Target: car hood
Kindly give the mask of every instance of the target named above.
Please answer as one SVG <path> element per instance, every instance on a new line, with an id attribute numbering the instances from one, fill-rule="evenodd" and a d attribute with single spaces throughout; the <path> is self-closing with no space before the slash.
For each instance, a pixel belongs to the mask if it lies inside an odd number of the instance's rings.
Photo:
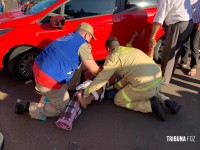
<path id="1" fill-rule="evenodd" d="M 7 11 L 1 14 L 0 15 L 0 25 L 1 23 L 5 23 L 9 21 L 10 21 L 14 20 L 13 21 L 24 17 L 27 15 L 25 15 L 21 12 L 21 8 L 19 8 L 21 7 L 17 8 L 11 11 Z"/>

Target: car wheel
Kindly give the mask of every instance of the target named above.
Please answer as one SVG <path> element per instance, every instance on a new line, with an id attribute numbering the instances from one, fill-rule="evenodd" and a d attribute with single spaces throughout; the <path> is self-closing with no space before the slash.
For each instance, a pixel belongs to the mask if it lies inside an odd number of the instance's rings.
<path id="1" fill-rule="evenodd" d="M 162 38 L 163 39 L 159 39 L 155 48 L 154 49 L 154 59 L 156 63 L 161 63 L 162 54 L 164 46 L 164 39 Z"/>
<path id="2" fill-rule="evenodd" d="M 28 46 L 20 46 L 22 47 L 17 47 L 11 54 L 9 57 L 8 64 L 8 69 L 9 71 L 15 78 L 23 80 L 29 80 L 33 78 L 32 68 L 34 60 L 38 55 L 40 53 L 39 50 L 36 49 L 32 47 Z"/>

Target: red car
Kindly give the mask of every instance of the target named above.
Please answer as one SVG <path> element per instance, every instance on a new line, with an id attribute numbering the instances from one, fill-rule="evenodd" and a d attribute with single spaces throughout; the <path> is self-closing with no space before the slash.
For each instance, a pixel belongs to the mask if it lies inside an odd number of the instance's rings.
<path id="1" fill-rule="evenodd" d="M 0 69 L 4 66 L 7 67 L 11 74 L 20 79 L 28 79 L 32 78 L 32 66 L 34 58 L 40 53 L 43 48 L 53 40 L 74 31 L 79 24 L 84 21 L 89 23 L 94 27 L 96 39 L 91 41 L 93 57 L 97 60 L 103 60 L 107 55 L 104 45 L 106 39 L 110 36 L 117 36 L 122 46 L 125 45 L 136 30 L 139 34 L 139 36 L 134 43 L 133 46 L 140 49 L 146 53 L 149 53 L 148 42 L 151 30 L 152 23 L 156 10 L 157 0 L 101 0 L 97 1 L 93 0 L 42 0 L 40 1 L 36 1 L 32 4 L 25 7 L 21 7 L 12 11 L 0 14 L 0 43 L 1 47 L 0 52 Z M 51 22 L 52 18 L 62 17 L 66 18 L 62 27 L 58 27 L 52 26 Z M 161 29 L 156 37 L 158 41 L 164 35 L 164 31 Z"/>

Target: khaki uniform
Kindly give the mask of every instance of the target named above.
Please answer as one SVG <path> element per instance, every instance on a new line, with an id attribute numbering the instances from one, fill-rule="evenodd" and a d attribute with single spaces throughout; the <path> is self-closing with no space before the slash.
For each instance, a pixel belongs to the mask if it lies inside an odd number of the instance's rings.
<path id="1" fill-rule="evenodd" d="M 46 97 L 51 101 L 49 102 L 42 102 L 38 103 L 32 102 L 30 103 L 29 112 L 31 118 L 37 119 L 41 119 L 41 120 L 46 117 L 50 117 L 59 116 L 64 110 L 65 112 L 65 108 L 69 101 L 69 95 L 68 90 L 74 90 L 80 81 L 80 80 L 82 69 L 81 65 L 80 65 L 75 72 L 71 80 L 67 84 L 63 85 L 62 86 L 60 89 L 50 89 L 43 86 L 36 81 L 36 91 L 40 93 L 42 95 Z M 91 52 L 91 48 L 90 44 L 86 43 L 84 43 L 79 49 L 78 54 L 80 57 L 82 62 L 86 60 L 89 60 L 93 59 Z"/>
<path id="2" fill-rule="evenodd" d="M 130 47 L 125 47 L 121 46 L 116 48 L 112 53 L 108 55 L 104 64 L 103 69 L 93 81 L 85 90 L 85 94 L 89 94 L 99 89 L 104 85 L 105 85 L 112 75 L 116 73 L 122 77 L 126 77 L 128 84 L 122 88 L 115 96 L 114 101 L 116 105 L 137 111 L 144 112 L 152 112 L 150 101 L 150 98 L 159 93 L 161 87 L 162 79 L 162 75 L 160 67 L 150 58 L 144 53 L 140 50 Z M 163 96 L 159 94 L 159 98 Z M 166 99 L 166 97 L 163 98 Z"/>

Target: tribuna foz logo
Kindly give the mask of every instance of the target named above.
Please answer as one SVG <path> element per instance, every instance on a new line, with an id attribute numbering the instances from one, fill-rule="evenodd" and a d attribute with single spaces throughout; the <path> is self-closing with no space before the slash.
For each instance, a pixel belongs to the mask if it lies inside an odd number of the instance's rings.
<path id="1" fill-rule="evenodd" d="M 167 142 L 195 142 L 195 138 L 197 137 L 194 136 L 166 136 L 167 140 Z"/>

